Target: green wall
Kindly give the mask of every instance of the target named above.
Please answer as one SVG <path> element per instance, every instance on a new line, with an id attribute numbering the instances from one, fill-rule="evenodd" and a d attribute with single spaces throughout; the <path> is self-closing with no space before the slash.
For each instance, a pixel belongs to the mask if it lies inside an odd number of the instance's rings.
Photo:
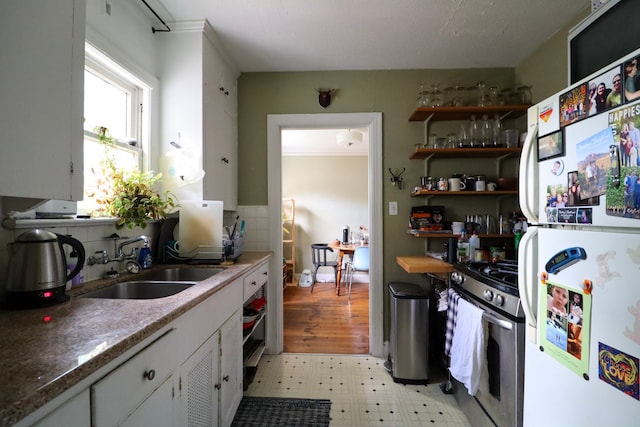
<path id="1" fill-rule="evenodd" d="M 267 114 L 278 114 L 383 112 L 383 205 L 384 247 L 384 283 L 393 280 L 420 281 L 418 276 L 406 273 L 395 262 L 396 255 L 418 255 L 424 253 L 424 240 L 407 236 L 406 231 L 411 206 L 424 204 L 423 200 L 411 199 L 409 190 L 419 183 L 419 177 L 424 175 L 424 162 L 419 160 L 408 160 L 415 144 L 424 142 L 424 127 L 422 123 L 408 122 L 409 116 L 415 107 L 420 81 L 428 86 L 437 81 L 442 89 L 457 82 L 470 86 L 481 80 L 501 88 L 514 86 L 514 69 L 355 71 L 260 73 L 242 73 L 238 83 L 239 205 L 266 205 L 268 196 L 267 181 Z M 325 109 L 319 106 L 315 88 L 336 88 L 331 105 Z M 406 186 L 402 191 L 391 185 L 389 170 L 406 168 L 404 175 Z M 398 201 L 399 215 L 388 216 L 385 208 L 389 201 Z M 458 125 L 437 123 L 432 130 L 442 136 L 446 136 L 448 125 L 454 126 L 456 132 Z"/>

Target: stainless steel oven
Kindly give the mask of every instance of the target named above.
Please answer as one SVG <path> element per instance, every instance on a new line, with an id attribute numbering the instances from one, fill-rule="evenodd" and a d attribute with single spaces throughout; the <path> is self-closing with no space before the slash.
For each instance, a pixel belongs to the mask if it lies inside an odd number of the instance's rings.
<path id="1" fill-rule="evenodd" d="M 523 410 L 525 318 L 520 301 L 517 284 L 517 263 L 512 260 L 498 263 L 476 262 L 455 265 L 455 270 L 451 275 L 451 285 L 461 297 L 483 310 L 483 318 L 488 324 L 488 335 L 486 339 L 486 354 L 485 363 L 487 375 L 482 375 L 479 387 L 475 396 L 470 396 L 463 384 L 453 380 L 453 392 L 457 402 L 474 427 L 521 427 Z"/>

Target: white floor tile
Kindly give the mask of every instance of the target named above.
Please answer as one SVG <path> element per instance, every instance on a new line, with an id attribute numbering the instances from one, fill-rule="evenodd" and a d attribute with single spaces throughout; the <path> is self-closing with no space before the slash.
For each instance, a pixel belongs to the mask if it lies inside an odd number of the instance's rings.
<path id="1" fill-rule="evenodd" d="M 442 393 L 437 384 L 421 385 L 405 385 L 395 383 L 383 366 L 384 360 L 369 356 L 294 354 L 283 354 L 279 355 L 265 355 L 261 360 L 254 380 L 245 394 L 252 396 L 288 397 L 330 399 L 332 402 L 331 415 L 331 427 L 354 426 L 401 426 L 470 427 L 470 423 L 459 409 L 453 397 Z"/>

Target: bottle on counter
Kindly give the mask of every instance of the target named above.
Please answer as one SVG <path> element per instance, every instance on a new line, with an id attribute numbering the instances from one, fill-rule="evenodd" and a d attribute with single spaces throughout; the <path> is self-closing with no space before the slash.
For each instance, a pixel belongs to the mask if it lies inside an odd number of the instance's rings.
<path id="1" fill-rule="evenodd" d="M 472 235 L 469 239 L 469 260 L 475 261 L 476 257 L 475 253 L 478 248 L 479 250 L 480 244 L 480 240 L 476 233 L 475 229 Z"/>
<path id="2" fill-rule="evenodd" d="M 138 262 L 143 269 L 146 269 L 151 268 L 152 264 L 152 254 L 147 242 L 145 242 L 143 246 L 140 250 L 138 256 Z"/>
<path id="3" fill-rule="evenodd" d="M 467 238 L 464 229 L 462 232 L 458 240 L 457 245 L 457 263 L 465 263 L 469 261 L 469 251 L 470 251 L 468 238 Z"/>

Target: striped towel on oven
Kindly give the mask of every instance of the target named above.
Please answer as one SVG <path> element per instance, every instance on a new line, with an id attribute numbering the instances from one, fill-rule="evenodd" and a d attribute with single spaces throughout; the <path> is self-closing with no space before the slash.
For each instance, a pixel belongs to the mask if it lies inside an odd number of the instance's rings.
<path id="1" fill-rule="evenodd" d="M 454 289 L 448 288 L 447 315 L 446 325 L 445 346 L 445 355 L 450 357 L 450 351 L 457 318 L 457 310 L 458 302 L 460 297 Z"/>

